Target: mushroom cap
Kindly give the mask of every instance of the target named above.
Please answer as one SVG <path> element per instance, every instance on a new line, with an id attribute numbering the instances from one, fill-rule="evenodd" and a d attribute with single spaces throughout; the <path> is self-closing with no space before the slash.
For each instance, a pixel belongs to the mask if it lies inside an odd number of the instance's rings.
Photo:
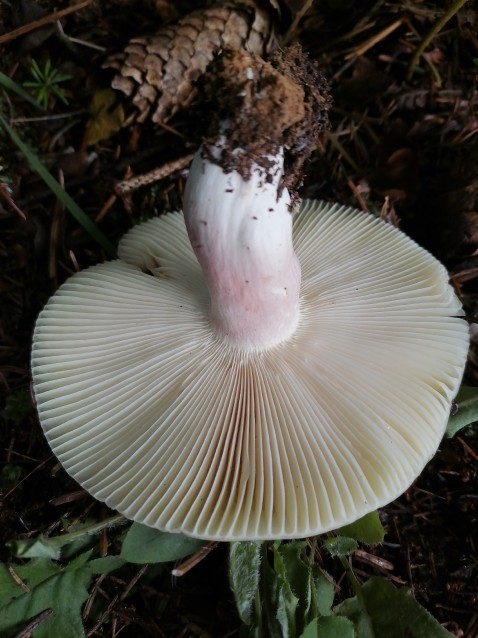
<path id="1" fill-rule="evenodd" d="M 182 213 L 168 214 L 133 228 L 120 243 L 120 260 L 82 270 L 59 288 L 40 315 L 35 328 L 32 358 L 33 381 L 40 421 L 52 449 L 68 473 L 96 498 L 130 518 L 158 529 L 214 540 L 299 538 L 336 529 L 391 501 L 407 489 L 436 451 L 445 430 L 451 404 L 461 381 L 468 349 L 468 329 L 443 265 L 399 230 L 367 214 L 348 208 L 305 201 L 294 221 L 294 245 L 303 270 L 298 328 L 288 340 L 267 350 L 234 348 L 217 337 L 210 326 L 207 288 L 187 236 Z"/>

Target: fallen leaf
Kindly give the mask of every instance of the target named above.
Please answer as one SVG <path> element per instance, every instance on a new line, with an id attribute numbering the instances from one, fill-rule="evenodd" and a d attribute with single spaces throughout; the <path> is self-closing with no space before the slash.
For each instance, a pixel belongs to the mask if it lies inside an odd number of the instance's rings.
<path id="1" fill-rule="evenodd" d="M 100 141 L 108 139 L 121 129 L 125 119 L 124 112 L 122 105 L 118 103 L 116 93 L 110 89 L 104 89 L 95 93 L 90 103 L 88 110 L 90 114 L 90 118 L 87 123 L 85 132 L 87 144 L 92 145 Z"/>

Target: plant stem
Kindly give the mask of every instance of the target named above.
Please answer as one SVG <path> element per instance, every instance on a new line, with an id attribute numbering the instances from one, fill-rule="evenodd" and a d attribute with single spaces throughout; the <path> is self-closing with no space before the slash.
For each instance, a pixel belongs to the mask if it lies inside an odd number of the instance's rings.
<path id="1" fill-rule="evenodd" d="M 441 30 L 448 21 L 465 5 L 468 0 L 453 0 L 453 1 L 448 9 L 429 31 L 415 51 L 410 62 L 407 75 L 407 81 L 410 81 L 419 59 L 427 47 L 433 39 Z"/>
<path id="2" fill-rule="evenodd" d="M 264 634 L 263 631 L 263 627 L 262 612 L 260 592 L 260 587 L 256 590 L 255 601 L 255 619 L 257 623 L 257 629 L 256 638 L 262 638 Z"/>
<path id="3" fill-rule="evenodd" d="M 57 538 L 62 545 L 70 542 L 85 535 L 93 535 L 99 533 L 104 529 L 126 524 L 129 522 L 123 515 L 118 514 L 99 522 L 91 524 L 80 529 L 54 538 Z"/>
<path id="4" fill-rule="evenodd" d="M 351 566 L 348 560 L 345 556 L 340 556 L 340 560 L 346 573 L 348 579 L 353 591 L 357 598 L 363 611 L 367 626 L 367 636 L 373 637 L 375 635 L 372 623 L 366 605 L 361 586 L 355 575 Z"/>
<path id="5" fill-rule="evenodd" d="M 274 589 L 273 578 L 271 575 L 271 569 L 268 563 L 268 543 L 263 541 L 262 546 L 261 577 L 260 584 L 263 596 L 262 597 L 263 602 L 261 610 L 261 624 L 257 635 L 261 638 L 265 636 L 275 636 L 275 616 L 276 610 L 274 606 L 276 603 L 276 593 Z"/>

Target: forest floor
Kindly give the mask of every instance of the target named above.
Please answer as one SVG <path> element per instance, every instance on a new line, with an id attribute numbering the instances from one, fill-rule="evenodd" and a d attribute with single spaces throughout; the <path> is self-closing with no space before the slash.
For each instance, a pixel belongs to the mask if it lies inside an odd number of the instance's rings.
<path id="1" fill-rule="evenodd" d="M 308 166 L 300 195 L 336 201 L 378 214 L 406 232 L 445 264 L 472 326 L 472 342 L 464 382 L 478 386 L 478 313 L 478 1 L 470 0 L 433 34 L 423 53 L 413 62 L 415 52 L 444 14 L 443 4 L 424 0 L 319 0 L 313 3 L 283 2 L 277 29 L 279 42 L 300 42 L 330 81 L 334 104 L 330 114 L 331 126 Z M 3 82 L 0 86 L 0 113 L 113 245 L 135 222 L 180 207 L 188 157 L 196 148 L 190 132 L 195 125 L 187 108 L 181 109 L 163 125 L 134 120 L 135 107 L 122 95 L 122 112 L 107 103 L 112 72 L 101 67 L 108 55 L 122 50 L 130 38 L 156 32 L 166 20 L 174 21 L 208 2 L 156 0 L 109 0 L 81 2 L 57 22 L 47 20 L 55 12 L 75 6 L 73 2 L 46 0 L 19 2 L 0 1 L 0 71 L 43 105 L 42 112 Z M 11 559 L 5 541 L 61 532 L 63 521 L 100 520 L 110 514 L 69 478 L 49 451 L 38 422 L 31 394 L 29 360 L 34 320 L 51 294 L 71 274 L 108 258 L 101 246 L 76 222 L 4 131 L 0 133 L 0 494 L 0 560 Z M 453 439 L 444 440 L 437 454 L 409 491 L 380 512 L 387 533 L 384 544 L 356 553 L 352 564 L 359 579 L 385 574 L 393 583 L 410 586 L 417 599 L 454 635 L 466 638 L 478 637 L 478 430 L 469 427 Z M 185 576 L 174 580 L 166 567 L 114 572 L 95 584 L 95 601 L 83 613 L 87 636 L 236 636 L 239 624 L 227 583 L 225 547 L 221 545 Z M 124 194 L 118 188 L 119 182 L 163 166 L 163 179 Z M 37 29 L 18 35 L 15 28 L 46 18 Z M 341 564 L 325 565 L 338 584 L 341 579 Z M 292 24 L 298 6 L 311 5 L 303 17 Z M 102 545 L 115 547 L 115 534 L 102 535 Z M 94 104 L 106 106 L 107 115 L 99 116 Z"/>

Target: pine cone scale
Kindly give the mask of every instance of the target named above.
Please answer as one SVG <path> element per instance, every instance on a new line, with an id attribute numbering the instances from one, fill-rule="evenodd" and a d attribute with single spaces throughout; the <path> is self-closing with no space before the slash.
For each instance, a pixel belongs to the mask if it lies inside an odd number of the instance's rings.
<path id="1" fill-rule="evenodd" d="M 111 56 L 104 65 L 117 71 L 110 85 L 132 99 L 133 104 L 138 110 L 137 119 L 140 123 L 149 117 L 156 123 L 165 122 L 179 110 L 189 105 L 194 97 L 194 81 L 200 76 L 221 48 L 244 49 L 263 56 L 270 47 L 274 32 L 274 16 L 258 6 L 254 0 L 238 0 L 237 3 L 222 3 L 207 9 L 193 12 L 174 24 L 163 27 L 153 36 L 132 38 L 122 53 Z"/>

